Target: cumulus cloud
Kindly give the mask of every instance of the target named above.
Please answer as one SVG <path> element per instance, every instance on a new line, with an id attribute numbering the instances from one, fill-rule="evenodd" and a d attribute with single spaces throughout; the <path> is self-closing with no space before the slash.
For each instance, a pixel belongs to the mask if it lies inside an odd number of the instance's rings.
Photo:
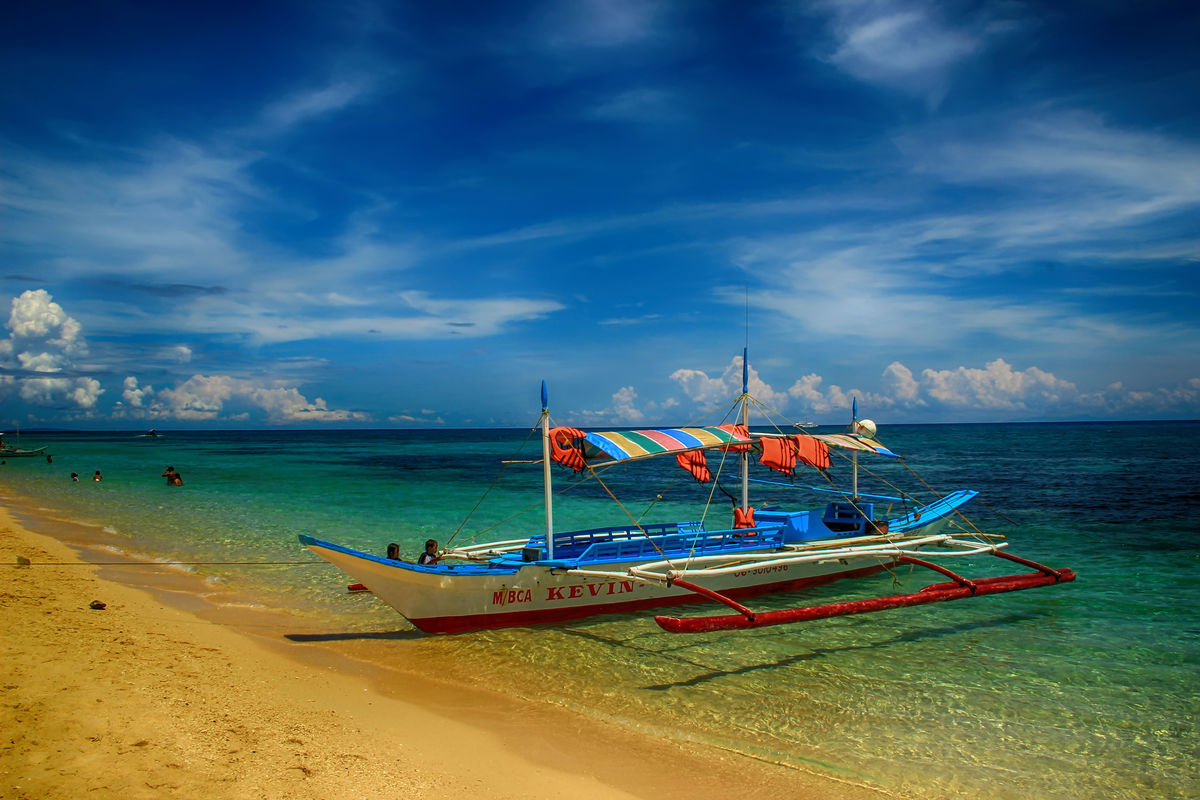
<path id="1" fill-rule="evenodd" d="M 34 405 L 71 408 L 75 410 L 89 411 L 95 408 L 98 399 L 104 390 L 96 379 L 86 376 L 70 376 L 63 374 L 74 367 L 76 358 L 87 354 L 88 350 L 80 324 L 66 313 L 45 289 L 26 290 L 12 300 L 10 314 L 6 326 L 10 332 L 8 337 L 0 342 L 0 367 L 16 372 L 0 385 L 1 389 L 16 387 L 21 400 Z"/>
<path id="2" fill-rule="evenodd" d="M 790 405 L 792 414 L 832 417 L 847 414 L 856 398 L 862 410 L 870 409 L 872 415 L 886 409 L 896 421 L 910 418 L 918 409 L 922 420 L 941 413 L 947 418 L 1001 420 L 1118 417 L 1134 412 L 1139 417 L 1154 414 L 1165 416 L 1194 416 L 1200 412 L 1200 378 L 1190 378 L 1175 386 L 1146 391 L 1131 390 L 1116 382 L 1102 391 L 1085 394 L 1072 382 L 1034 366 L 1019 370 L 1000 357 L 980 367 L 961 366 L 950 369 L 926 368 L 916 373 L 898 360 L 884 368 L 878 389 L 843 388 L 814 373 L 801 376 L 784 392 L 776 392 L 762 380 L 752 381 L 752 393 L 781 412 Z M 698 404 L 711 406 L 728 402 L 740 389 L 733 376 L 740 380 L 740 358 L 719 378 L 710 378 L 701 370 L 678 369 L 671 377 L 679 383 L 686 396 Z"/>
<path id="3" fill-rule="evenodd" d="M 99 397 L 104 391 L 97 380 L 88 377 L 68 378 L 47 378 L 35 377 L 20 380 L 20 398 L 29 403 L 46 406 L 56 406 L 65 404 L 83 410 L 89 410 L 94 408 Z"/>
<path id="4" fill-rule="evenodd" d="M 1031 407 L 1057 406 L 1066 399 L 1076 397 L 1078 392 L 1074 384 L 1035 367 L 1018 371 L 1002 359 L 996 359 L 981 369 L 959 367 L 953 370 L 923 370 L 921 388 L 934 399 L 951 407 L 967 407 L 985 409 L 1024 410 Z"/>
<path id="5" fill-rule="evenodd" d="M 7 324 L 10 334 L 6 352 L 15 357 L 22 368 L 40 372 L 57 372 L 68 366 L 73 357 L 86 354 L 87 348 L 79 323 L 65 312 L 45 289 L 26 290 L 12 300 L 11 311 Z"/>
<path id="6" fill-rule="evenodd" d="M 639 396 L 634 386 L 623 386 L 612 395 L 610 404 L 603 409 L 575 411 L 569 415 L 574 424 L 585 425 L 610 425 L 621 426 L 655 424 L 663 421 L 658 418 L 664 412 L 678 405 L 678 401 L 673 398 L 669 398 L 661 402 L 648 401 L 639 406 Z"/>
<path id="7" fill-rule="evenodd" d="M 688 398 L 699 404 L 715 404 L 729 400 L 742 392 L 742 356 L 735 356 L 719 377 L 710 377 L 705 371 L 689 369 L 680 369 L 671 374 L 670 378 L 677 383 Z M 750 393 L 760 401 L 772 406 L 786 405 L 787 395 L 776 391 L 762 379 L 754 367 L 750 366 L 747 372 L 747 383 Z"/>
<path id="8" fill-rule="evenodd" d="M 1121 382 L 1112 383 L 1103 391 L 1084 395 L 1079 398 L 1081 403 L 1100 416 L 1120 417 L 1133 411 L 1140 417 L 1148 414 L 1175 415 L 1182 409 L 1188 410 L 1193 417 L 1200 409 L 1200 376 L 1185 380 L 1175 387 L 1162 387 L 1150 391 L 1129 389 Z"/>
<path id="9" fill-rule="evenodd" d="M 199 421 L 234 420 L 248 419 L 251 412 L 265 412 L 267 422 L 274 424 L 325 422 L 369 421 L 371 415 L 361 412 L 329 408 L 324 399 L 316 398 L 310 401 L 294 387 L 264 387 L 247 380 L 225 375 L 201 375 L 197 374 L 175 387 L 158 391 L 146 411 L 144 417 Z"/>
<path id="10" fill-rule="evenodd" d="M 123 401 L 130 406 L 137 408 L 141 408 L 147 396 L 153 394 L 153 388 L 149 386 L 140 387 L 137 377 L 129 376 L 124 379 L 122 397 Z"/>

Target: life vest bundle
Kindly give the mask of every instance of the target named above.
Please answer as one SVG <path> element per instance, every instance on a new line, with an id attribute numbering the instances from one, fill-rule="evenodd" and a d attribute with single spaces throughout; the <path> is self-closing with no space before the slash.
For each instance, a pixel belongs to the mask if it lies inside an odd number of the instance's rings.
<path id="1" fill-rule="evenodd" d="M 762 464 L 792 477 L 796 461 L 823 471 L 830 467 L 830 458 L 828 445 L 822 441 L 806 435 L 798 435 L 782 438 L 760 438 L 761 453 L 760 458 Z"/>
<path id="2" fill-rule="evenodd" d="M 707 467 L 706 458 L 704 452 L 699 450 L 694 450 L 677 453 L 676 459 L 679 466 L 690 473 L 699 483 L 706 483 L 712 480 L 711 470 Z"/>
<path id="3" fill-rule="evenodd" d="M 587 434 L 583 430 L 567 427 L 554 427 L 549 432 L 549 441 L 552 460 L 572 469 L 576 472 L 580 472 L 585 468 L 586 464 L 581 450 L 575 446 L 575 440 L 585 438 Z"/>

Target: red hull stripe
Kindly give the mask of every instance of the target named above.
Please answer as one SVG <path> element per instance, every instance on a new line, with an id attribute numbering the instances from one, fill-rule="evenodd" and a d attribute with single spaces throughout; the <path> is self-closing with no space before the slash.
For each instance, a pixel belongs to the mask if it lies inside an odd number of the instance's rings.
<path id="1" fill-rule="evenodd" d="M 408 620 L 418 629 L 427 634 L 450 634 L 501 628 L 556 623 L 598 615 L 639 611 L 650 608 L 712 601 L 694 594 L 679 597 L 649 598 L 604 604 L 496 613 L 422 618 Z M 728 597 L 749 597 L 763 594 L 796 590 L 826 584 L 845 578 L 865 577 L 885 569 L 883 565 L 811 578 L 799 579 L 728 590 L 721 593 Z"/>

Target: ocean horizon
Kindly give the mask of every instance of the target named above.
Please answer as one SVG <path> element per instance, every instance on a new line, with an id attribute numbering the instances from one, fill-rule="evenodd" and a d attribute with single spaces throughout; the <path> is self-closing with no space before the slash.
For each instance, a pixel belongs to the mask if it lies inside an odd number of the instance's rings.
<path id="1" fill-rule="evenodd" d="M 1200 423 L 1195 420 L 885 424 L 878 434 L 906 463 L 872 463 L 860 489 L 874 492 L 889 480 L 913 487 L 908 467 L 939 490 L 974 489 L 982 493 L 966 514 L 987 533 L 1007 534 L 1011 553 L 1079 573 L 1073 584 L 986 598 L 752 631 L 680 636 L 662 633 L 648 615 L 613 615 L 548 627 L 518 628 L 447 637 L 423 637 L 377 599 L 346 592 L 347 576 L 314 560 L 295 538 L 301 532 L 381 555 L 390 541 L 414 558 L 427 537 L 446 543 L 516 537 L 541 525 L 541 468 L 501 467 L 502 460 L 541 457 L 538 436 L 525 428 L 279 430 L 161 430 L 157 440 L 132 431 L 21 430 L 23 447 L 46 447 L 52 458 L 12 458 L 0 470 L 5 502 L 92 529 L 91 547 L 128 557 L 181 563 L 211 584 L 289 613 L 315 637 L 343 633 L 352 656 L 386 666 L 400 660 L 517 697 L 572 708 L 585 717 L 854 781 L 903 798 L 1027 797 L 1190 798 L 1199 794 L 1200 710 L 1200 497 L 1192 490 L 1200 464 Z M 695 484 L 672 464 L 606 472 L 608 487 L 648 522 L 694 519 L 709 489 Z M 804 592 L 754 599 L 751 607 L 771 609 L 913 591 L 937 578 L 899 571 Z M 556 528 L 595 527 L 613 520 L 611 503 L 596 486 L 582 483 L 555 502 Z M 820 502 L 802 488 L 815 482 L 813 473 L 796 475 L 797 491 L 772 487 L 773 502 L 799 507 Z M 160 474 L 168 464 L 183 474 L 184 487 L 169 487 Z M 1002 569 L 983 558 L 963 571 Z M 568 472 L 555 470 L 556 487 L 572 486 Z M 489 504 L 468 515 L 486 489 Z M 716 613 L 703 605 L 687 613 Z"/>

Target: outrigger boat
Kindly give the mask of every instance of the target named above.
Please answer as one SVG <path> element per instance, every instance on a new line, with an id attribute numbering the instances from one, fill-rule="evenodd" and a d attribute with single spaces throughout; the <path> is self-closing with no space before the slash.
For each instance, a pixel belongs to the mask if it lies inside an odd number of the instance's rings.
<path id="1" fill-rule="evenodd" d="M 859 493 L 859 455 L 901 458 L 877 441 L 874 422 L 858 419 L 856 401 L 849 432 L 837 434 L 750 431 L 746 360 L 743 353 L 743 390 L 734 407 L 740 409 L 740 422 L 706 427 L 598 432 L 551 425 L 544 381 L 540 422 L 542 459 L 543 472 L 545 524 L 524 538 L 446 548 L 437 563 L 423 565 L 376 556 L 306 535 L 298 537 L 312 552 L 342 570 L 425 633 L 442 634 L 565 621 L 598 615 L 710 601 L 724 604 L 737 613 L 713 617 L 654 617 L 662 629 L 680 633 L 756 627 L 1014 591 L 1070 581 L 1076 576 L 1070 569 L 1054 569 L 1007 554 L 1002 536 L 983 534 L 959 510 L 978 494 L 964 489 L 912 506 L 912 497 Z M 649 524 L 634 521 L 607 527 L 557 532 L 553 519 L 551 464 L 556 463 L 601 482 L 604 469 L 649 458 L 672 457 L 702 484 L 714 480 L 705 456 L 709 451 L 738 463 L 742 491 L 731 528 L 708 529 L 705 520 Z M 755 612 L 738 600 L 767 593 L 790 592 L 842 579 L 868 576 L 904 564 L 932 569 L 949 579 L 910 594 L 795 609 Z M 853 475 L 850 489 L 812 487 L 838 496 L 817 509 L 795 510 L 770 506 L 750 506 L 750 457 L 791 476 L 797 464 L 811 466 L 830 480 L 831 453 L 848 453 Z M 1032 572 L 970 581 L 929 559 L 994 555 L 1030 568 Z"/>
<path id="2" fill-rule="evenodd" d="M 5 434 L 0 433 L 0 459 L 19 457 L 29 457 L 42 455 L 47 449 L 49 445 L 31 449 L 8 444 L 4 439 Z"/>

